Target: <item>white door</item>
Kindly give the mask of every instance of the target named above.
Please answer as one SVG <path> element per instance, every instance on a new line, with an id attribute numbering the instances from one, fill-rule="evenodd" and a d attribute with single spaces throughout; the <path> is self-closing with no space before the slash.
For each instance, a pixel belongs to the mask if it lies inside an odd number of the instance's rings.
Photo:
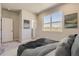
<path id="1" fill-rule="evenodd" d="M 2 18 L 2 42 L 6 42 L 14 40 L 13 39 L 13 20 L 9 18 Z"/>

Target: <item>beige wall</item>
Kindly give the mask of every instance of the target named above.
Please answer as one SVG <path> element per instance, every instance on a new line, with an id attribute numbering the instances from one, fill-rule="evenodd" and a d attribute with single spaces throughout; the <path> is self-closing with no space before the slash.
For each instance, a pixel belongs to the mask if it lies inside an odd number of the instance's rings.
<path id="1" fill-rule="evenodd" d="M 1 16 L 1 2 L 0 4 L 0 18 Z"/>
<path id="2" fill-rule="evenodd" d="M 0 46 L 1 44 L 1 3 L 0 5 Z"/>
<path id="3" fill-rule="evenodd" d="M 37 31 L 36 32 L 37 38 L 41 37 L 45 37 L 55 40 L 60 40 L 64 38 L 66 36 L 73 33 L 79 33 L 79 15 L 78 16 L 78 28 L 72 29 L 68 29 L 64 28 L 64 22 L 63 23 L 63 31 L 61 32 L 46 32 L 42 31 L 42 24 L 43 16 L 47 15 L 56 11 L 61 11 L 65 14 L 64 15 L 75 13 L 78 13 L 79 14 L 79 4 L 64 4 L 60 6 L 58 6 L 49 10 L 43 12 L 38 15 L 37 26 Z M 64 21 L 64 19 L 62 20 Z"/>
<path id="4" fill-rule="evenodd" d="M 22 11 L 20 11 L 19 16 L 19 41 L 23 40 L 22 39 Z"/>
<path id="5" fill-rule="evenodd" d="M 4 10 L 3 8 L 2 13 L 2 17 L 5 18 L 12 18 L 13 20 L 13 36 L 14 40 L 18 40 L 19 38 L 19 17 L 18 13 L 10 11 Z"/>

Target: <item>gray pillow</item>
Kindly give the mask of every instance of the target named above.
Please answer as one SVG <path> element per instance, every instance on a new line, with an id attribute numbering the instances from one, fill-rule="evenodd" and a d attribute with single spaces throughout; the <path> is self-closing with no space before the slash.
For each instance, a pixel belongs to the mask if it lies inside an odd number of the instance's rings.
<path id="1" fill-rule="evenodd" d="M 51 51 L 55 49 L 58 43 L 53 43 L 43 46 L 33 49 L 28 49 L 24 50 L 21 56 L 43 56 L 50 52 Z"/>
<path id="2" fill-rule="evenodd" d="M 73 34 L 75 35 L 70 35 L 61 41 L 57 47 L 54 54 L 56 55 L 54 56 L 70 56 L 71 54 L 71 48 L 75 38 L 77 34 Z"/>
<path id="3" fill-rule="evenodd" d="M 79 56 L 79 35 L 78 35 L 75 40 L 72 46 L 71 51 L 71 55 L 74 56 Z"/>

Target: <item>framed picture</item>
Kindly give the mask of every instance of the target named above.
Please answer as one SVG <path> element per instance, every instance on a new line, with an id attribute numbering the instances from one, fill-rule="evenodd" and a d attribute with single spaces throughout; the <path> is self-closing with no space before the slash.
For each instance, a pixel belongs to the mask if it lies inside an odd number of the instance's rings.
<path id="1" fill-rule="evenodd" d="M 29 29 L 30 27 L 30 21 L 28 20 L 24 20 L 24 29 Z"/>
<path id="2" fill-rule="evenodd" d="M 64 26 L 66 28 L 77 28 L 78 26 L 78 22 L 77 24 L 78 16 L 77 18 L 78 14 L 76 13 L 72 13 L 74 14 L 65 15 Z"/>

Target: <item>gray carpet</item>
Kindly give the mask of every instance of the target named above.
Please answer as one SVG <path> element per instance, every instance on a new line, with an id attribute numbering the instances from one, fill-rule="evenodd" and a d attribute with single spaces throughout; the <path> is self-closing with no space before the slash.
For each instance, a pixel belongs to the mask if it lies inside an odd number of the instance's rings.
<path id="1" fill-rule="evenodd" d="M 0 47 L 0 55 L 4 52 L 4 48 Z"/>
<path id="2" fill-rule="evenodd" d="M 0 47 L 0 56 L 12 56 L 16 55 L 17 52 L 16 52 L 19 45 L 20 44 L 22 43 L 16 42 L 7 42 L 9 43 L 5 43 L 1 46 L 3 47 Z"/>

